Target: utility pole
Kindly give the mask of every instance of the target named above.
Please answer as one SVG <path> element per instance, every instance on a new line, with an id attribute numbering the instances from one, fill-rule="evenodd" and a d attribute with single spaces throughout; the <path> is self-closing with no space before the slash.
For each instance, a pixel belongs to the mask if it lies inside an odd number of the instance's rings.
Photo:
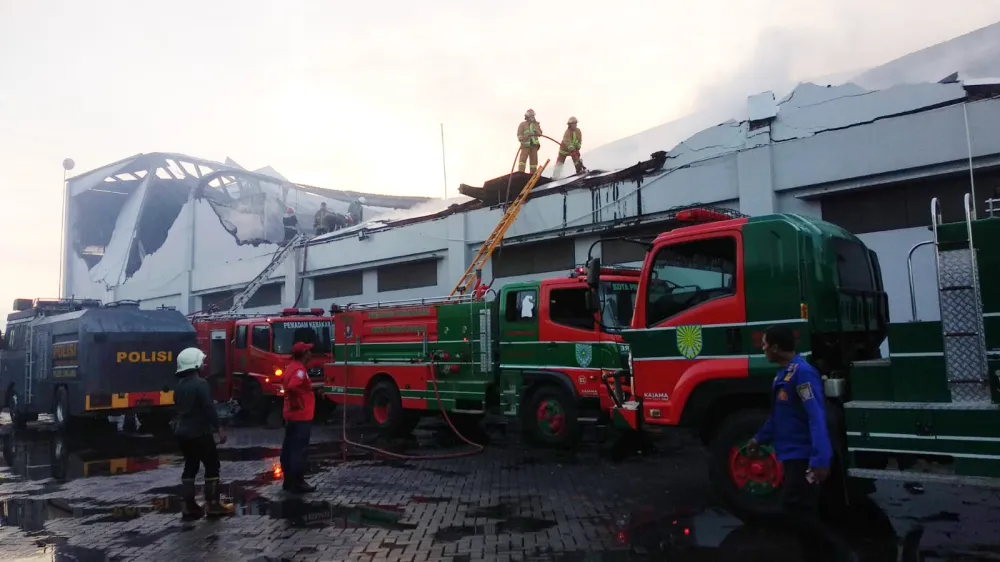
<path id="1" fill-rule="evenodd" d="M 62 193 L 63 197 L 59 265 L 58 295 L 60 299 L 64 297 L 64 275 L 68 272 L 64 269 L 68 266 L 66 255 L 71 245 L 67 244 L 68 228 L 67 224 L 69 217 L 68 211 L 69 199 L 69 192 L 67 180 L 68 172 L 74 168 L 76 164 L 72 158 L 67 158 L 62 161 L 63 173 Z"/>
<path id="2" fill-rule="evenodd" d="M 443 196 L 444 199 L 447 199 L 447 172 L 445 150 L 445 144 L 444 127 L 443 123 L 440 124 L 441 138 L 442 154 L 443 176 L 444 185 Z"/>

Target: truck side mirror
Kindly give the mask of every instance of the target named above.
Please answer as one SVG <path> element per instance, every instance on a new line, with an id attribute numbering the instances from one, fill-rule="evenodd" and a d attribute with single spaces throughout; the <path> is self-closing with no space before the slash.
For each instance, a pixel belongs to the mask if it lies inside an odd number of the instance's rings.
<path id="1" fill-rule="evenodd" d="M 587 283 L 590 287 L 593 290 L 597 288 L 600 280 L 601 258 L 597 257 L 590 259 L 587 263 Z"/>

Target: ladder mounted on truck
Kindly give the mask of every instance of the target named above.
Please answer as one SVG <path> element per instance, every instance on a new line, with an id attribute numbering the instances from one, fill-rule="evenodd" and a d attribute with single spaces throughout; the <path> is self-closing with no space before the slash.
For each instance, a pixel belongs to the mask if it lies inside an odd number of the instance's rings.
<path id="1" fill-rule="evenodd" d="M 551 161 L 547 159 L 544 164 L 536 169 L 525 186 L 509 205 L 499 223 L 493 232 L 484 242 L 478 253 L 462 277 L 449 296 L 466 295 L 478 288 L 481 281 L 482 269 L 489 260 L 495 250 L 502 242 L 507 231 L 516 219 L 521 208 L 538 182 L 544 170 Z"/>
<path id="2" fill-rule="evenodd" d="M 300 233 L 289 241 L 274 254 L 271 261 L 254 279 L 249 282 L 242 292 L 234 296 L 233 303 L 229 310 L 204 314 L 200 313 L 189 315 L 190 319 L 210 320 L 234 317 L 241 315 L 243 308 L 270 276 L 287 258 L 292 252 L 295 247 L 305 239 L 305 235 Z"/>

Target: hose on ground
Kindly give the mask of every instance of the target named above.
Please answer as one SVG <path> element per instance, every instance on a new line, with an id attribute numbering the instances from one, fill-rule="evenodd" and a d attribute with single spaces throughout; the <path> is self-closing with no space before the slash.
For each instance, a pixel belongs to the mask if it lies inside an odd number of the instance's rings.
<path id="1" fill-rule="evenodd" d="M 349 385 L 349 367 L 345 362 L 345 378 L 342 390 L 342 408 L 343 412 L 342 433 L 342 443 L 399 460 L 445 460 L 466 457 L 484 452 L 484 446 L 473 442 L 462 435 L 452 422 L 442 403 L 435 374 L 435 364 L 433 360 L 428 363 L 430 378 L 433 384 L 436 401 L 440 411 L 448 425 L 454 434 L 467 444 L 473 446 L 474 450 L 453 453 L 430 455 L 406 455 L 392 452 L 372 446 L 350 441 L 347 432 L 347 396 L 346 391 Z"/>

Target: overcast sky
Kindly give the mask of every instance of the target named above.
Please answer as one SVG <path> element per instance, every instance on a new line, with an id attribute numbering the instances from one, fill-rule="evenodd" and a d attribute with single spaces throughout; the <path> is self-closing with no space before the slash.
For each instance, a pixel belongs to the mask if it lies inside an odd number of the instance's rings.
<path id="1" fill-rule="evenodd" d="M 0 211 L 2 218 L 0 312 L 8 311 L 13 297 L 56 296 L 63 157 L 73 157 L 79 173 L 140 152 L 179 152 L 221 162 L 227 155 L 249 169 L 270 165 L 293 181 L 325 187 L 405 195 L 440 196 L 443 190 L 439 123 L 445 123 L 449 192 L 454 195 L 460 182 L 476 185 L 508 172 L 516 152 L 515 129 L 526 108 L 534 107 L 547 134 L 558 137 L 568 116 L 576 115 L 585 134 L 585 150 L 687 114 L 701 106 L 759 92 L 787 81 L 867 68 L 1000 20 L 1000 0 L 956 0 L 946 3 L 923 0 L 716 0 L 688 3 L 648 0 L 554 2 L 545 0 L 490 2 L 463 0 L 278 1 L 0 0 Z"/>

